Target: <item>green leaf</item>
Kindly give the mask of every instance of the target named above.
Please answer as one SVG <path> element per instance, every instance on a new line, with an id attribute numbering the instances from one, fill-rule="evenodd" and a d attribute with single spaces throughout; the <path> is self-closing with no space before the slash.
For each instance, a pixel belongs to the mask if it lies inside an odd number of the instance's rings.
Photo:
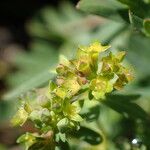
<path id="1" fill-rule="evenodd" d="M 95 14 L 104 17 L 117 21 L 124 22 L 122 21 L 129 23 L 129 19 L 134 28 L 136 28 L 142 31 L 143 29 L 143 20 L 150 17 L 150 5 L 141 0 L 135 1 L 137 0 L 92 0 L 94 1 L 86 0 L 81 0 L 76 7 L 83 11 L 87 13 Z M 128 13 L 129 10 L 129 15 Z M 126 25 L 128 25 L 127 23 Z"/>
<path id="2" fill-rule="evenodd" d="M 46 42 L 42 42 L 40 41 L 38 42 L 33 44 L 32 49 L 32 51 L 28 53 L 22 53 L 17 55 L 16 58 L 16 64 L 20 70 L 14 74 L 10 74 L 7 79 L 9 83 L 12 87 L 6 94 L 4 94 L 2 98 L 6 100 L 9 100 L 14 99 L 22 94 L 26 93 L 27 91 L 44 84 L 50 79 L 54 77 L 54 74 L 50 74 L 48 70 L 53 69 L 56 64 L 58 60 L 58 54 L 55 49 Z"/>
<path id="3" fill-rule="evenodd" d="M 89 128 L 83 127 L 81 127 L 77 132 L 73 134 L 74 137 L 87 142 L 88 143 L 92 145 L 97 145 L 101 143 L 102 141 L 102 136 L 100 134 L 93 130 Z"/>
<path id="4" fill-rule="evenodd" d="M 69 143 L 68 142 L 64 142 L 60 141 L 59 144 L 60 145 L 56 147 L 55 150 L 70 150 Z"/>
<path id="5" fill-rule="evenodd" d="M 47 149 L 52 150 L 55 149 L 47 142 L 43 143 L 45 142 L 36 142 L 36 143 L 32 145 L 27 149 L 30 150 L 49 150 Z"/>
<path id="6" fill-rule="evenodd" d="M 137 95 L 133 96 L 115 95 L 112 95 L 108 96 L 106 100 L 102 101 L 102 103 L 106 105 L 116 111 L 124 115 L 128 115 L 127 116 L 132 118 L 133 119 L 142 119 L 143 121 L 147 121 L 148 117 L 148 115 L 140 106 L 135 103 L 131 102 L 133 97 L 134 100 L 140 98 Z"/>
<path id="7" fill-rule="evenodd" d="M 66 134 L 64 133 L 60 133 L 60 132 L 56 134 L 56 140 L 55 138 L 56 142 L 62 142 L 60 141 L 65 142 L 66 142 L 67 138 L 66 140 Z"/>
<path id="8" fill-rule="evenodd" d="M 129 10 L 129 16 L 130 22 L 133 27 L 133 28 L 142 29 L 143 27 L 143 19 L 133 14 L 134 13 Z"/>
<path id="9" fill-rule="evenodd" d="M 128 5 L 129 9 L 136 15 L 142 18 L 143 18 L 150 15 L 150 5 L 143 2 L 145 1 L 142 0 L 117 0 L 124 4 Z"/>
<path id="10" fill-rule="evenodd" d="M 81 22 L 83 21 L 79 19 L 81 19 L 83 15 L 75 10 L 74 6 L 72 6 L 72 4 L 65 2 L 66 3 L 61 3 L 59 8 L 57 9 L 55 9 L 51 7 L 47 7 L 41 10 L 32 20 L 28 25 L 27 23 L 27 28 L 29 33 L 32 37 L 36 37 L 53 41 L 55 41 L 58 43 L 65 42 L 63 41 L 69 38 L 70 41 L 70 37 L 73 37 L 74 39 L 75 35 L 80 33 L 80 31 L 84 32 L 85 28 L 82 31 L 81 29 L 83 25 L 81 25 L 81 28 L 78 28 L 74 30 L 72 30 L 72 27 L 78 25 L 76 26 L 80 26 L 79 24 L 80 20 Z M 53 27 L 53 28 L 50 27 L 54 26 Z"/>
<path id="11" fill-rule="evenodd" d="M 150 36 L 150 19 L 143 19 L 139 17 L 134 14 L 132 13 L 134 12 L 129 11 L 129 14 L 130 22 L 133 28 L 140 30 L 142 30 L 140 31 L 145 33 L 145 35 Z"/>
<path id="12" fill-rule="evenodd" d="M 100 112 L 100 106 L 99 105 L 95 105 L 95 106 L 89 108 L 84 111 L 86 112 L 82 112 L 81 115 L 81 117 L 82 115 L 84 119 L 87 119 L 85 120 L 90 122 L 98 119 Z"/>
<path id="13" fill-rule="evenodd" d="M 87 13 L 90 13 L 102 16 L 110 19 L 122 21 L 126 20 L 128 23 L 128 16 L 126 7 L 123 5 L 122 5 L 114 0 L 91 0 L 93 1 L 89 0 L 82 0 L 78 2 L 77 8 L 78 8 L 83 11 Z"/>
<path id="14" fill-rule="evenodd" d="M 65 133 L 67 130 L 69 126 L 69 120 L 66 118 L 64 118 L 60 120 L 57 124 L 57 126 L 59 130 L 61 133 Z"/>

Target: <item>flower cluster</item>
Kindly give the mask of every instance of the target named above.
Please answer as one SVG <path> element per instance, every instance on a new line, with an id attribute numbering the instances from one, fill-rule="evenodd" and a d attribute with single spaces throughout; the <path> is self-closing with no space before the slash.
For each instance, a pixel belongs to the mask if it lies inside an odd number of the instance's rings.
<path id="1" fill-rule="evenodd" d="M 17 113 L 12 120 L 13 125 L 22 125 L 28 120 L 33 122 L 35 126 L 38 130 L 38 133 L 27 133 L 19 138 L 17 142 L 22 142 L 26 143 L 27 150 L 32 147 L 36 147 L 36 144 L 43 143 L 46 147 L 49 143 L 53 149 L 55 148 L 60 140 L 65 141 L 66 136 L 70 131 L 74 130 L 78 130 L 80 127 L 80 123 L 83 119 L 80 112 L 81 107 L 78 102 L 82 100 L 86 100 L 87 98 L 91 100 L 100 100 L 105 99 L 106 95 L 110 93 L 116 89 L 120 89 L 132 79 L 131 71 L 121 64 L 125 55 L 124 51 L 118 53 L 114 55 L 108 50 L 111 46 L 102 46 L 99 42 L 95 42 L 87 47 L 79 47 L 75 56 L 74 59 L 68 60 L 64 57 L 61 57 L 60 62 L 56 69 L 57 75 L 54 81 L 50 81 L 49 87 L 45 90 L 39 91 L 37 95 L 31 99 L 35 100 L 27 100 L 23 101 L 22 105 L 19 109 Z M 47 139 L 51 139 L 46 145 Z M 84 95 L 88 95 L 85 98 Z"/>

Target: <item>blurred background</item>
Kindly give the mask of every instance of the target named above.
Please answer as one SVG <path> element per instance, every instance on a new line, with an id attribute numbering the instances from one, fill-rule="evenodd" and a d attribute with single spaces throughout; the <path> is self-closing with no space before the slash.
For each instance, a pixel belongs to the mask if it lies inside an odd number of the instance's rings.
<path id="1" fill-rule="evenodd" d="M 47 85 L 49 79 L 53 78 L 54 75 L 49 72 L 55 67 L 58 62 L 58 58 L 61 53 L 69 58 L 72 56 L 78 45 L 85 45 L 97 40 L 103 43 L 112 45 L 112 50 L 127 50 L 127 63 L 132 64 L 135 71 L 135 80 L 126 90 L 136 92 L 143 95 L 137 103 L 148 113 L 150 113 L 150 69 L 149 65 L 150 61 L 150 38 L 145 35 L 127 23 L 129 21 L 116 21 L 95 15 L 88 15 L 84 12 L 76 8 L 78 0 L 21 0 L 23 1 L 15 0 L 12 1 L 8 0 L 1 0 L 0 3 L 0 150 L 4 150 L 8 149 L 13 150 L 21 149 L 16 143 L 16 138 L 23 132 L 32 130 L 31 125 L 26 125 L 21 128 L 12 128 L 9 121 L 17 108 L 17 97 L 35 88 Z M 123 118 L 117 113 L 107 108 L 103 107 L 101 109 L 101 116 L 100 121 L 102 120 L 101 126 L 103 127 L 110 140 L 110 145 L 116 150 L 115 146 L 121 142 L 127 144 L 129 140 L 134 138 L 138 131 L 135 125 L 135 121 L 127 118 Z M 113 128 L 118 125 L 119 131 Z M 150 131 L 148 131 L 148 136 L 150 139 Z M 142 132 L 143 133 L 147 132 L 142 128 Z M 114 146 L 112 141 L 116 141 Z M 122 128 L 126 130 L 125 134 Z M 120 126 L 121 123 L 122 129 Z"/>

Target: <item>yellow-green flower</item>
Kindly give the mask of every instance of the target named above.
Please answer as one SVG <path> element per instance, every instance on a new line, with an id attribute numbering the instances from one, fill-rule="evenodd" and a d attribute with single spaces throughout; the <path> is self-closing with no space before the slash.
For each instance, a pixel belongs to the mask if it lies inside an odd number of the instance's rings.
<path id="1" fill-rule="evenodd" d="M 49 86 L 46 91 L 41 93 L 39 98 L 39 92 L 35 97 L 31 107 L 28 103 L 24 102 L 12 120 L 13 125 L 22 125 L 28 120 L 32 121 L 37 129 L 40 131 L 41 135 L 37 134 L 27 133 L 19 138 L 18 141 L 20 143 L 25 143 L 27 149 L 35 149 L 39 148 L 44 149 L 49 149 L 51 145 L 53 150 L 57 141 L 58 144 L 59 140 L 66 141 L 67 133 L 74 129 L 79 129 L 80 122 L 83 120 L 80 114 L 80 110 L 83 104 L 81 103 L 79 104 L 79 100 L 83 100 L 84 106 L 89 109 L 92 103 L 90 102 L 97 102 L 92 104 L 96 105 L 98 101 L 89 101 L 92 100 L 99 100 L 105 98 L 106 94 L 111 93 L 115 89 L 120 89 L 126 84 L 131 81 L 133 77 L 130 70 L 123 66 L 122 62 L 126 52 L 119 52 L 115 54 L 104 52 L 111 46 L 102 46 L 99 42 L 95 42 L 87 46 L 83 46 L 78 48 L 77 53 L 75 58 L 70 60 L 67 59 L 63 56 L 60 57 L 60 64 L 57 66 L 56 71 L 57 75 L 55 81 L 50 81 Z M 55 135 L 50 134 L 49 138 L 47 138 L 48 133 L 52 133 Z"/>
<path id="2" fill-rule="evenodd" d="M 11 122 L 13 126 L 19 126 L 20 125 L 21 126 L 25 123 L 28 118 L 29 114 L 31 111 L 31 109 L 28 103 L 24 102 L 23 101 L 21 106 L 13 118 L 12 118 Z"/>
<path id="3" fill-rule="evenodd" d="M 35 143 L 36 143 L 36 138 L 37 134 L 28 133 L 27 131 L 27 133 L 21 136 L 17 139 L 17 143 L 25 143 L 26 147 L 26 149 L 27 149 Z"/>
<path id="4" fill-rule="evenodd" d="M 101 43 L 97 42 L 93 42 L 95 43 L 90 44 L 89 48 L 88 46 L 87 49 L 89 52 L 100 53 L 108 49 L 109 48 L 110 48 L 109 44 L 108 46 L 102 46 Z"/>
<path id="5" fill-rule="evenodd" d="M 113 89 L 113 85 L 110 81 L 109 79 L 108 81 L 108 79 L 101 76 L 97 77 L 97 78 L 92 80 L 90 83 L 90 88 L 92 91 L 92 95 L 93 95 L 95 99 L 103 99 L 105 98 L 105 94 L 111 92 Z"/>
<path id="6" fill-rule="evenodd" d="M 102 71 L 101 69 L 102 73 L 106 73 L 109 74 L 113 72 L 114 73 L 118 73 L 122 67 L 121 61 L 122 62 L 124 57 L 126 53 L 123 51 L 121 52 L 119 52 L 115 55 L 114 55 L 111 53 L 109 53 L 109 55 L 105 57 L 103 57 L 101 61 L 102 61 Z"/>
<path id="7" fill-rule="evenodd" d="M 65 100 L 63 107 L 63 112 L 64 116 L 68 117 L 70 120 L 74 121 L 79 122 L 83 120 L 81 116 L 79 115 L 80 109 L 80 108 L 77 103 L 78 102 L 75 102 L 71 104 L 69 100 Z"/>
<path id="8" fill-rule="evenodd" d="M 114 83 L 114 88 L 118 90 L 122 89 L 123 87 L 124 86 L 128 83 L 133 80 L 133 75 L 131 70 L 124 67 L 122 67 L 122 70 L 121 68 L 119 75 L 118 73 L 118 78 L 115 84 Z"/>

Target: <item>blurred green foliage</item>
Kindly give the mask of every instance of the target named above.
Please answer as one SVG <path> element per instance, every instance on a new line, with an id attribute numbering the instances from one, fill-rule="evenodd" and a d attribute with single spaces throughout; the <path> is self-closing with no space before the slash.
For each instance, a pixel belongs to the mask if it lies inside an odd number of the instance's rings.
<path id="1" fill-rule="evenodd" d="M 82 0 L 78 3 L 77 7 L 85 12 L 94 14 L 98 15 L 114 20 L 121 22 L 128 23 L 126 24 L 131 23 L 132 26 L 142 32 L 149 36 L 150 28 L 149 24 L 150 10 L 150 5 L 149 1 L 141 0 L 96 0 L 92 1 L 88 0 Z"/>
<path id="2" fill-rule="evenodd" d="M 112 47 L 112 51 L 119 50 L 127 50 L 127 63 L 133 65 L 135 72 L 135 78 L 134 82 L 121 91 L 114 95 L 111 95 L 105 102 L 100 105 L 93 104 L 91 103 L 87 104 L 89 109 L 83 111 L 83 116 L 92 116 L 83 123 L 84 126 L 89 126 L 93 129 L 98 129 L 103 138 L 102 143 L 91 147 L 88 143 L 87 137 L 84 137 L 85 142 L 74 139 L 69 141 L 70 145 L 70 149 L 93 150 L 146 150 L 150 150 L 150 131 L 149 127 L 150 123 L 149 119 L 150 111 L 150 69 L 149 65 L 150 51 L 150 1 L 148 0 L 81 0 L 77 5 L 78 10 L 66 2 L 62 4 L 56 9 L 48 7 L 44 8 L 36 14 L 26 26 L 29 34 L 32 38 L 31 44 L 29 52 L 18 54 L 14 63 L 19 68 L 17 72 L 9 75 L 7 78 L 7 82 L 11 89 L 3 95 L 2 99 L 7 101 L 0 101 L 0 119 L 5 121 L 12 116 L 15 101 L 19 95 L 38 87 L 42 87 L 49 79 L 53 79 L 54 75 L 55 74 L 47 72 L 51 69 L 54 68 L 58 61 L 59 54 L 63 54 L 71 58 L 77 46 L 83 44 L 87 44 L 94 40 L 98 40 L 105 44 L 110 44 Z M 93 14 L 98 16 L 89 15 L 86 14 Z M 81 136 L 82 132 L 76 136 Z M 85 12 L 83 14 L 80 10 Z"/>

